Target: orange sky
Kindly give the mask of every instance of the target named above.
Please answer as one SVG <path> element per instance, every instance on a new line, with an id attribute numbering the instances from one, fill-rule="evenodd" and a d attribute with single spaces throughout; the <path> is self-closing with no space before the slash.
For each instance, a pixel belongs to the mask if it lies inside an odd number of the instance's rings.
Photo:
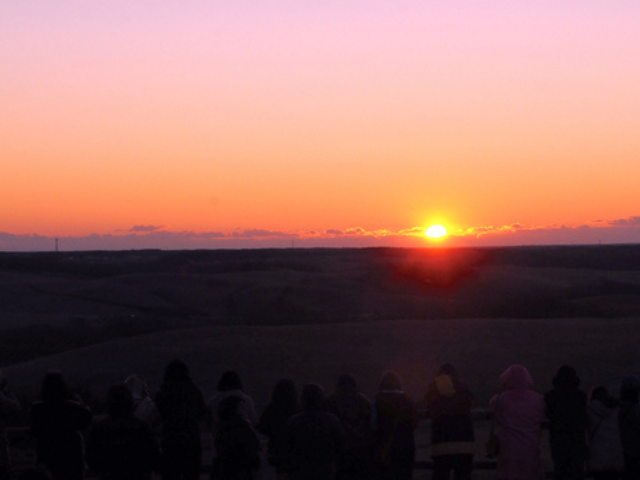
<path id="1" fill-rule="evenodd" d="M 562 225 L 575 229 L 570 239 L 558 234 L 556 242 L 638 241 L 635 218 L 640 214 L 640 141 L 637 132 L 640 117 L 640 6 L 635 2 L 567 1 L 507 6 L 499 1 L 461 2 L 325 2 L 315 6 L 280 0 L 263 5 L 249 1 L 124 2 L 90 5 L 80 1 L 28 1 L 0 3 L 0 158 L 3 174 L 0 207 L 0 249 L 19 249 L 26 236 L 78 238 L 159 231 L 177 233 L 268 231 L 304 238 L 335 238 L 325 232 L 361 227 L 365 232 L 391 232 L 396 246 L 408 230 L 440 221 L 461 239 L 474 229 L 520 224 L 528 230 L 552 231 Z M 493 244 L 539 242 L 535 238 L 504 233 L 492 235 Z M 601 228 L 597 235 L 582 235 L 584 225 Z"/>

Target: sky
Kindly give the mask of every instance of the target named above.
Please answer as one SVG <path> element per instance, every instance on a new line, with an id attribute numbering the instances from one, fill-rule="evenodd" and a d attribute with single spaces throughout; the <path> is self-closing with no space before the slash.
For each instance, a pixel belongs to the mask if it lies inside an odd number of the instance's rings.
<path id="1" fill-rule="evenodd" d="M 52 250 L 57 237 L 61 249 L 209 248 L 526 245 L 549 244 L 640 243 L 640 28 L 640 3 L 635 0 L 513 0 L 425 1 L 169 0 L 0 0 L 0 251 Z M 437 223 L 446 227 L 450 235 L 435 242 L 424 237 L 425 228 Z"/>

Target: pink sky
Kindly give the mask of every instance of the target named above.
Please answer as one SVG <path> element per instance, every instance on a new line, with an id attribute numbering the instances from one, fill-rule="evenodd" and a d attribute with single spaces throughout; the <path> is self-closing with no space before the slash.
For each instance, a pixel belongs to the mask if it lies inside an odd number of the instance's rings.
<path id="1" fill-rule="evenodd" d="M 640 242 L 637 219 L 640 214 L 640 62 L 640 4 L 630 1 L 499 2 L 495 1 L 323 1 L 108 1 L 0 1 L 0 160 L 4 177 L 0 191 L 0 250 L 50 249 L 56 236 L 69 248 L 247 248 L 263 246 L 309 246 L 428 245 L 421 232 L 432 223 L 443 223 L 452 234 L 442 245 Z"/>

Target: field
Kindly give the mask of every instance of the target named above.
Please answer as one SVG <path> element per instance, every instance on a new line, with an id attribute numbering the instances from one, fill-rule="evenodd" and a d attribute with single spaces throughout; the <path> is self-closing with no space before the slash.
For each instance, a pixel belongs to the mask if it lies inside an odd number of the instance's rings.
<path id="1" fill-rule="evenodd" d="M 399 371 L 409 393 L 418 400 L 441 362 L 455 362 L 482 407 L 498 389 L 498 375 L 511 363 L 522 363 L 531 369 L 538 391 L 548 390 L 555 369 L 564 362 L 577 367 L 586 390 L 599 383 L 615 389 L 623 373 L 640 374 L 640 245 L 469 249 L 359 249 L 313 250 L 68 252 L 0 254 L 0 362 L 13 388 L 27 398 L 35 396 L 44 371 L 62 369 L 73 386 L 100 399 L 108 386 L 135 371 L 147 377 L 153 391 L 159 385 L 165 364 L 174 357 L 185 359 L 206 395 L 212 394 L 221 371 L 236 368 L 259 407 L 264 405 L 277 378 L 292 377 L 299 385 L 315 380 L 331 391 L 338 373 L 353 373 L 365 394 L 374 394 L 380 374 L 387 369 Z"/>

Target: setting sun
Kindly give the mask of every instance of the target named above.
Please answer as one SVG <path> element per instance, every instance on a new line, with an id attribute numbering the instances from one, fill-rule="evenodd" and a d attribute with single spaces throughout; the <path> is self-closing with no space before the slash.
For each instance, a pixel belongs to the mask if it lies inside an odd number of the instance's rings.
<path id="1" fill-rule="evenodd" d="M 446 228 L 441 225 L 433 225 L 426 229 L 425 235 L 430 238 L 435 239 L 439 239 L 444 237 L 448 234 Z"/>

